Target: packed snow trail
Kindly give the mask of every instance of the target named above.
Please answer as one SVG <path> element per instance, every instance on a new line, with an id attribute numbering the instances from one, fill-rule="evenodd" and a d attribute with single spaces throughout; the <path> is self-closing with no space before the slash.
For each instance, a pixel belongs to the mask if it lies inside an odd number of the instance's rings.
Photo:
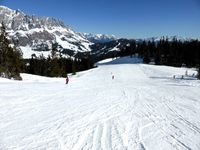
<path id="1" fill-rule="evenodd" d="M 172 78 L 173 74 L 180 75 L 185 74 L 185 69 L 161 66 L 144 65 L 136 62 L 135 58 L 122 58 L 111 62 L 102 64 L 97 68 L 84 72 L 78 73 L 76 76 L 70 77 L 69 84 L 65 85 L 65 79 L 59 78 L 48 78 L 24 74 L 22 74 L 24 81 L 11 81 L 0 78 L 0 150 L 9 150 L 13 149 L 20 150 L 38 149 L 67 150 L 163 150 L 200 150 L 200 82 L 196 80 L 181 80 Z M 111 79 L 113 74 L 116 79 Z M 189 73 L 195 72 L 190 69 Z"/>

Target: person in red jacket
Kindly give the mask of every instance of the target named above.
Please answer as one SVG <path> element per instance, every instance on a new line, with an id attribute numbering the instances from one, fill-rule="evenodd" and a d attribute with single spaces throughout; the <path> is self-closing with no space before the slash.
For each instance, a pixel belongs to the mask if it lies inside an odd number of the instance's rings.
<path id="1" fill-rule="evenodd" d="M 68 84 L 69 80 L 68 74 L 66 77 L 66 84 Z"/>

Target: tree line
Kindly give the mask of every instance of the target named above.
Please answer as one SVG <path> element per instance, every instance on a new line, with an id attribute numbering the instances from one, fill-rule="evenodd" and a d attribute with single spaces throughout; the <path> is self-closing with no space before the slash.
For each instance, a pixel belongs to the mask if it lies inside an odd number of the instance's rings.
<path id="1" fill-rule="evenodd" d="M 198 40 L 191 40 L 187 41 L 179 40 L 175 38 L 171 40 L 170 41 L 167 37 L 163 37 L 158 41 L 152 41 L 154 40 L 148 41 L 144 41 L 146 40 L 140 41 L 132 41 L 115 54 L 114 56 L 124 56 L 137 54 L 142 58 L 144 63 L 152 63 L 156 65 L 165 65 L 179 67 L 183 66 L 190 67 L 196 67 L 198 72 L 198 77 L 200 80 L 200 41 Z"/>
<path id="2" fill-rule="evenodd" d="M 39 75 L 43 76 L 54 77 L 66 77 L 66 76 L 68 73 L 72 73 L 74 76 L 78 70 L 79 71 L 87 70 L 93 67 L 93 64 L 90 60 L 89 62 L 89 58 L 84 58 L 80 59 L 76 58 L 66 58 L 61 56 L 63 55 L 57 55 L 55 56 L 51 54 L 51 57 L 50 55 L 46 58 L 42 55 L 41 54 L 38 58 L 37 56 L 33 54 L 31 58 L 32 59 L 27 59 L 23 60 L 24 62 L 23 71 L 26 73 Z"/>

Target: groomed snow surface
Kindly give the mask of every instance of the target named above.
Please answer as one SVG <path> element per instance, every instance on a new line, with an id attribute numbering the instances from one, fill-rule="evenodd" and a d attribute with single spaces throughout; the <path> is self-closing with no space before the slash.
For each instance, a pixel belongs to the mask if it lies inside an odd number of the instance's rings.
<path id="1" fill-rule="evenodd" d="M 188 74 L 191 75 L 196 72 L 192 69 L 147 65 L 141 64 L 137 58 L 121 58 L 110 62 L 106 61 L 99 63 L 99 67 L 88 71 L 78 73 L 74 76 L 70 76 L 70 80 L 67 86 L 64 78 L 51 78 L 22 74 L 24 81 L 13 81 L 0 78 L 0 149 L 3 150 L 68 150 L 165 150 L 200 150 L 200 82 L 192 77 L 180 78 L 188 69 Z M 177 78 L 173 79 L 174 74 Z M 114 79 L 111 78 L 114 74 Z"/>

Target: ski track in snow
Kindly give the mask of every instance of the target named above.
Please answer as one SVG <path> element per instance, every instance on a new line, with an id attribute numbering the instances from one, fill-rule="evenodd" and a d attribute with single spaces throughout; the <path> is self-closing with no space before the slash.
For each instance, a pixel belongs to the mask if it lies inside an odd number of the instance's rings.
<path id="1" fill-rule="evenodd" d="M 24 74 L 22 74 L 24 81 L 11 81 L 0 78 L 0 150 L 22 150 L 37 149 L 41 150 L 45 149 L 66 150 L 163 150 L 200 150 L 200 82 L 196 80 L 181 80 L 172 78 L 174 74 L 184 74 L 185 68 L 178 68 L 162 66 L 157 66 L 129 63 L 135 58 L 123 58 L 114 61 L 119 63 L 108 63 L 101 65 L 97 68 L 87 71 L 78 73 L 76 76 L 70 77 L 69 85 L 65 85 L 65 79 L 59 78 L 48 78 Z M 115 79 L 111 80 L 114 73 Z"/>

